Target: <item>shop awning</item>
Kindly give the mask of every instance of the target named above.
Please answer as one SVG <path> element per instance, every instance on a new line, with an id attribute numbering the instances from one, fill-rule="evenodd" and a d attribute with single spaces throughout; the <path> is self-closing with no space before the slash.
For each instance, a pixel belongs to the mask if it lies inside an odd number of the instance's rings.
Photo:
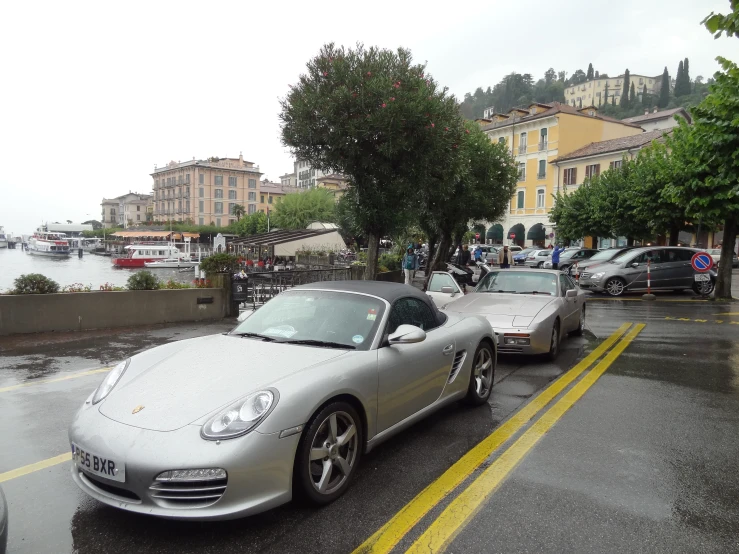
<path id="1" fill-rule="evenodd" d="M 544 225 L 540 223 L 537 223 L 530 228 L 527 234 L 527 240 L 538 241 L 543 241 L 546 239 L 546 235 Z"/>
<path id="2" fill-rule="evenodd" d="M 525 236 L 525 227 L 520 223 L 515 225 L 510 228 L 506 237 L 508 239 L 519 241 L 523 241 Z M 511 234 L 515 234 L 515 237 L 511 238 Z"/>
<path id="3" fill-rule="evenodd" d="M 504 232 L 502 224 L 494 224 L 488 229 L 486 234 L 486 238 L 490 240 L 501 241 L 503 240 L 503 232 Z"/>

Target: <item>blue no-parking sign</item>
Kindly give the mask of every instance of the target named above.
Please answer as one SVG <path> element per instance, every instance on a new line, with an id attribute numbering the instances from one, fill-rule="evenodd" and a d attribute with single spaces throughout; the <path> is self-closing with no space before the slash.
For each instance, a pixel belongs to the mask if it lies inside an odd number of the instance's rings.
<path id="1" fill-rule="evenodd" d="M 706 272 L 710 270 L 713 265 L 713 260 L 711 256 L 707 253 L 703 252 L 698 252 L 693 256 L 691 260 L 691 264 L 694 270 L 698 272 Z"/>

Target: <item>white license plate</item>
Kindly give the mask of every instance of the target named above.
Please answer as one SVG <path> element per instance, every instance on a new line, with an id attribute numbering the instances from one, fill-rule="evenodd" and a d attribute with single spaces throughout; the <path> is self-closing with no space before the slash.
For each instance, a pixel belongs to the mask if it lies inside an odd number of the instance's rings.
<path id="1" fill-rule="evenodd" d="M 82 470 L 97 476 L 119 482 L 125 482 L 125 465 L 112 459 L 95 454 L 75 444 L 72 444 L 72 455 L 74 463 Z"/>
<path id="2" fill-rule="evenodd" d="M 710 275 L 708 274 L 695 274 L 694 277 L 694 281 L 699 282 L 710 282 Z"/>

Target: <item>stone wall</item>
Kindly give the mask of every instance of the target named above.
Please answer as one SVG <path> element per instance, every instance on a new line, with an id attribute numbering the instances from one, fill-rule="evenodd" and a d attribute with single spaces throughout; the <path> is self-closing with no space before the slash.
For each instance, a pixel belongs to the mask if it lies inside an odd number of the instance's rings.
<path id="1" fill-rule="evenodd" d="M 172 290 L 69 293 L 38 295 L 0 295 L 0 335 L 58 331 L 67 331 L 137 326 L 166 323 L 215 320 L 221 319 L 227 315 L 227 295 L 224 289 L 178 289 Z"/>

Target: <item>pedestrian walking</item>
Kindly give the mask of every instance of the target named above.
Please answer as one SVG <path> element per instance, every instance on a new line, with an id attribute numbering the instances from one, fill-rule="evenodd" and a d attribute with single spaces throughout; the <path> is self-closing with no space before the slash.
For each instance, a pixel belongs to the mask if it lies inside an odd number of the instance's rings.
<path id="1" fill-rule="evenodd" d="M 560 259 L 560 256 L 561 252 L 565 251 L 565 248 L 558 245 L 553 249 L 552 254 L 552 268 L 556 270 L 558 267 Z"/>
<path id="2" fill-rule="evenodd" d="M 468 245 L 464 245 L 459 255 L 458 260 L 458 265 L 468 266 L 471 261 L 471 254 L 468 249 Z"/>
<path id="3" fill-rule="evenodd" d="M 513 262 L 512 253 L 506 244 L 502 249 L 498 251 L 498 262 L 501 269 L 510 268 Z"/>
<path id="4" fill-rule="evenodd" d="M 405 277 L 405 285 L 412 285 L 412 281 L 416 270 L 418 269 L 419 265 L 418 257 L 411 246 L 409 246 L 404 256 L 402 261 L 402 265 Z"/>
<path id="5" fill-rule="evenodd" d="M 482 257 L 482 250 L 480 246 L 477 246 L 474 252 L 474 258 L 475 262 L 477 262 L 481 261 Z"/>

